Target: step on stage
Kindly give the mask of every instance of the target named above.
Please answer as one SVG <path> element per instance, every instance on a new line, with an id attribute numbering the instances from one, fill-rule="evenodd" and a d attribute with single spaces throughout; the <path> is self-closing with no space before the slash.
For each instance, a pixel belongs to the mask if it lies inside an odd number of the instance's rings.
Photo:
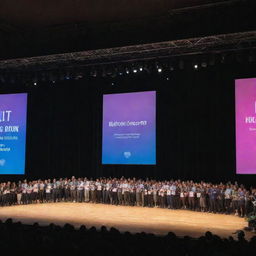
<path id="1" fill-rule="evenodd" d="M 133 233 L 142 231 L 159 235 L 164 235 L 171 231 L 180 236 L 188 235 L 194 237 L 198 237 L 209 231 L 222 237 L 226 237 L 231 236 L 236 237 L 233 233 L 244 228 L 247 224 L 245 220 L 236 216 L 196 212 L 184 210 L 172 210 L 156 208 L 150 208 L 123 206 L 117 206 L 100 204 L 82 203 L 46 203 L 44 204 L 38 204 L 4 207 L 0 208 L 0 219 L 3 221 L 10 217 L 15 221 L 20 221 L 25 224 L 33 224 L 35 221 L 42 225 L 46 225 L 50 223 L 61 225 L 69 223 L 77 227 L 84 225 L 88 228 L 92 226 L 99 228 L 103 225 L 107 227 L 114 227 L 122 231 L 129 231 Z M 246 232 L 246 237 L 249 239 L 253 234 Z"/>

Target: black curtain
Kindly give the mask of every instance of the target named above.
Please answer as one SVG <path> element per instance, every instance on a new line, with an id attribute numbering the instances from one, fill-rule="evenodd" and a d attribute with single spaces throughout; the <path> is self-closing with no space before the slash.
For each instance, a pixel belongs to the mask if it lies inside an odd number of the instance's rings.
<path id="1" fill-rule="evenodd" d="M 236 175 L 235 164 L 235 86 L 234 79 L 239 78 L 256 77 L 255 63 L 238 63 L 220 64 L 194 70 L 191 66 L 181 70 L 175 70 L 167 74 L 145 74 L 125 76 L 113 79 L 99 78 L 60 81 L 55 83 L 42 83 L 36 86 L 23 87 L 19 84 L 1 87 L 0 93 L 29 92 L 28 105 L 27 132 L 26 177 L 30 179 L 39 178 L 68 177 L 74 175 L 78 177 L 100 177 L 119 176 L 164 179 L 203 180 L 214 182 L 238 181 L 247 185 L 253 185 L 256 180 L 256 176 L 250 175 Z M 157 162 L 156 166 L 101 165 L 102 94 L 107 93 L 114 93 L 138 91 L 146 90 L 157 90 Z M 13 179 L 23 179 L 23 176 L 1 176 L 0 180 Z"/>

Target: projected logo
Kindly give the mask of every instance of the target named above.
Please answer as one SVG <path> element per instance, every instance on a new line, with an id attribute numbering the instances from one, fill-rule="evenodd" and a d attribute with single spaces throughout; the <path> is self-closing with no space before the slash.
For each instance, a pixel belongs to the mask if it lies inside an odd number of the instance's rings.
<path id="1" fill-rule="evenodd" d="M 124 155 L 126 159 L 130 158 L 131 156 L 131 152 L 124 152 Z"/>
<path id="2" fill-rule="evenodd" d="M 4 160 L 6 159 L 0 159 L 0 166 L 4 166 L 6 161 Z"/>

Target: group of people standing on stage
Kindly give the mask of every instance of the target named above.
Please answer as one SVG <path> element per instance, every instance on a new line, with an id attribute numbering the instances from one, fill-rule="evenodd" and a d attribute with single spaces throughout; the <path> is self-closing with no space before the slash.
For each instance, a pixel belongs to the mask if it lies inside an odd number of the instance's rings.
<path id="1" fill-rule="evenodd" d="M 85 178 L 77 178 L 73 177 L 70 179 L 54 179 L 29 181 L 25 180 L 23 182 L 19 181 L 17 184 L 13 182 L 0 183 L 0 202 L 1 206 L 8 206 L 18 204 L 44 203 L 47 202 L 86 202 L 147 207 L 157 207 L 175 209 L 188 209 L 198 211 L 218 213 L 235 214 L 242 217 L 247 215 L 251 211 L 256 210 L 256 189 L 251 188 L 249 191 L 242 185 L 227 183 L 214 184 L 203 182 L 198 183 L 191 181 L 182 181 L 178 180 L 164 181 L 133 179 L 102 178 L 94 180 Z"/>

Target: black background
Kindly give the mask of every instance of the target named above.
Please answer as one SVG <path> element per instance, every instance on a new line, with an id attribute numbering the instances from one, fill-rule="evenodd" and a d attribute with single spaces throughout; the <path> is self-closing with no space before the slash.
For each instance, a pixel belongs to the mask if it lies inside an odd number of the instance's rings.
<path id="1" fill-rule="evenodd" d="M 197 181 L 204 180 L 214 182 L 238 181 L 247 185 L 255 185 L 256 175 L 236 175 L 235 162 L 235 78 L 256 77 L 255 63 L 231 63 L 200 68 L 197 72 L 191 66 L 181 70 L 175 70 L 168 75 L 169 80 L 166 79 L 166 75 L 149 74 L 124 76 L 117 79 L 91 78 L 79 80 L 70 80 L 55 82 L 40 83 L 36 86 L 22 86 L 18 84 L 0 87 L 0 93 L 28 92 L 27 142 L 26 163 L 26 176 L 1 176 L 1 181 L 9 179 L 16 180 L 26 177 L 30 179 L 39 178 L 69 177 L 73 175 L 77 177 L 121 176 L 163 179 L 178 178 L 185 180 L 192 179 Z M 101 165 L 101 156 L 102 97 L 104 93 L 129 92 L 147 90 L 157 90 L 157 166 Z"/>

